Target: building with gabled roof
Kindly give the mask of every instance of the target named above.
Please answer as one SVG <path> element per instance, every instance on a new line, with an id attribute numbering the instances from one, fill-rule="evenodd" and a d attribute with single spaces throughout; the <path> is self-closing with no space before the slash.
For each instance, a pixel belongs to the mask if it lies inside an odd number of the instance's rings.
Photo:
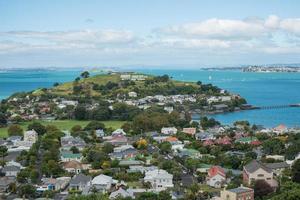
<path id="1" fill-rule="evenodd" d="M 278 183 L 277 182 L 274 178 L 274 174 L 271 168 L 270 168 L 256 160 L 252 160 L 252 161 L 243 167 L 243 182 L 246 184 L 250 185 L 254 182 L 258 180 L 265 180 L 271 187 L 276 188 L 278 187 Z"/>

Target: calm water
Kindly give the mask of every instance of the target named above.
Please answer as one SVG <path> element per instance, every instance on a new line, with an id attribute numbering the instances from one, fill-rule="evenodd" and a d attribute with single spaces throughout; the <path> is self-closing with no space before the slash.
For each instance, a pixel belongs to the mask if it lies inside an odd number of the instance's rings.
<path id="1" fill-rule="evenodd" d="M 190 81 L 201 81 L 205 83 L 211 83 L 232 92 L 240 94 L 248 100 L 248 103 L 258 106 L 271 105 L 279 105 L 300 103 L 300 73 L 245 73 L 238 71 L 212 71 L 190 70 L 143 70 L 136 71 L 157 75 L 167 74 L 177 80 Z M 23 91 L 30 91 L 40 87 L 51 87 L 56 82 L 60 82 L 71 81 L 80 74 L 80 70 L 43 71 L 31 71 L 25 70 L 23 71 L 16 71 L 0 72 L 0 99 L 6 98 L 14 92 Z M 300 108 L 285 108 L 287 109 L 267 110 L 259 110 L 245 111 L 218 115 L 213 116 L 227 125 L 237 120 L 248 120 L 253 123 L 264 125 L 268 127 L 272 127 L 282 123 L 291 126 L 300 126 Z"/>

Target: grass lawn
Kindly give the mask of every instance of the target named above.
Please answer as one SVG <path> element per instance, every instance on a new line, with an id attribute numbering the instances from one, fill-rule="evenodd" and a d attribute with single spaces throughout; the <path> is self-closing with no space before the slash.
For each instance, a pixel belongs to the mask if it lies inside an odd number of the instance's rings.
<path id="1" fill-rule="evenodd" d="M 83 127 L 87 125 L 90 121 L 86 121 L 68 120 L 62 120 L 46 121 L 36 120 L 39 122 L 43 124 L 44 125 L 54 125 L 58 127 L 59 129 L 64 130 L 69 130 L 75 125 L 80 125 Z M 116 129 L 121 127 L 125 122 L 123 121 L 103 121 L 103 122 L 107 128 L 112 127 L 110 128 Z M 0 138 L 7 137 L 7 127 L 5 128 L 0 128 Z M 23 129 L 26 130 L 28 125 L 29 124 L 33 122 L 25 122 L 20 124 Z"/>
<path id="2" fill-rule="evenodd" d="M 201 188 L 199 189 L 205 192 L 218 192 L 223 189 L 214 188 L 209 186 L 205 184 L 202 184 L 198 186 Z"/>

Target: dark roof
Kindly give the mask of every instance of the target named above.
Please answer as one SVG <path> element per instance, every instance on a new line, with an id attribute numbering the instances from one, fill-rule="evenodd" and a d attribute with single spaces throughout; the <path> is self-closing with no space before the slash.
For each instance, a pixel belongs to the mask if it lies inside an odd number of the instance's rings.
<path id="1" fill-rule="evenodd" d="M 90 180 L 91 182 L 91 177 L 89 176 L 87 176 L 83 174 L 79 174 L 77 175 L 71 179 L 70 184 L 75 185 L 82 183 L 85 184 L 89 182 Z"/>
<path id="2" fill-rule="evenodd" d="M 20 167 L 11 165 L 12 166 L 5 166 L 2 170 L 3 173 L 10 171 L 20 171 Z"/>
<path id="3" fill-rule="evenodd" d="M 266 163 L 265 166 L 271 169 L 276 169 L 287 168 L 290 166 L 285 162 L 279 162 L 275 163 Z"/>
<path id="4" fill-rule="evenodd" d="M 241 193 L 253 191 L 253 189 L 244 187 L 239 187 L 237 188 L 236 188 L 228 190 L 229 191 L 235 193 Z"/>
<path id="5" fill-rule="evenodd" d="M 183 185 L 184 186 L 189 186 L 193 184 L 194 182 L 195 184 L 195 181 L 192 175 L 186 174 L 182 174 L 181 177 L 181 182 Z"/>
<path id="6" fill-rule="evenodd" d="M 252 160 L 251 162 L 244 166 L 244 168 L 247 172 L 252 173 L 256 171 L 260 168 L 261 168 L 267 172 L 269 173 L 273 172 L 271 171 L 273 170 L 267 167 L 263 164 L 259 162 L 256 160 Z"/>

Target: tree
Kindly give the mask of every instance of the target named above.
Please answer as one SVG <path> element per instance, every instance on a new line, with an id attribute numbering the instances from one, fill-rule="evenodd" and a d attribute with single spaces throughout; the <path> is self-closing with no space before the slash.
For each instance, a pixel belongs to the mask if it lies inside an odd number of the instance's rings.
<path id="1" fill-rule="evenodd" d="M 162 192 L 159 192 L 158 196 L 158 200 L 171 200 L 172 198 L 169 192 L 165 191 L 160 191 Z"/>
<path id="2" fill-rule="evenodd" d="M 72 134 L 82 131 L 82 127 L 80 125 L 76 125 L 72 127 L 71 130 L 71 134 Z"/>
<path id="3" fill-rule="evenodd" d="M 105 142 L 102 149 L 104 153 L 105 152 L 107 154 L 112 153 L 114 148 L 114 146 L 110 143 L 106 142 L 106 144 Z"/>
<path id="4" fill-rule="evenodd" d="M 6 146 L 2 145 L 0 147 L 0 156 L 2 159 L 1 166 L 4 167 L 5 163 L 4 158 L 8 155 L 7 151 L 8 153 L 8 148 Z"/>
<path id="5" fill-rule="evenodd" d="M 7 125 L 7 121 L 6 117 L 4 113 L 0 112 L 0 127 L 6 126 Z"/>
<path id="6" fill-rule="evenodd" d="M 88 113 L 84 105 L 79 104 L 75 109 L 74 114 L 75 119 L 80 120 L 86 120 L 88 115 Z"/>
<path id="7" fill-rule="evenodd" d="M 88 71 L 85 71 L 81 73 L 81 77 L 84 78 L 88 78 L 90 74 L 89 73 Z"/>
<path id="8" fill-rule="evenodd" d="M 172 145 L 168 142 L 163 142 L 159 144 L 159 147 L 161 151 L 163 154 L 167 154 L 171 152 L 171 149 Z"/>
<path id="9" fill-rule="evenodd" d="M 255 198 L 261 198 L 273 192 L 274 191 L 272 187 L 264 180 L 257 180 L 254 184 L 254 194 Z"/>
<path id="10" fill-rule="evenodd" d="M 29 184 L 24 184 L 26 185 L 21 185 L 18 190 L 19 192 L 19 196 L 27 198 L 34 198 L 35 196 L 35 187 L 33 185 Z"/>
<path id="11" fill-rule="evenodd" d="M 72 146 L 70 149 L 70 151 L 71 151 L 75 154 L 80 152 L 78 148 L 76 146 Z"/>
<path id="12" fill-rule="evenodd" d="M 38 122 L 34 122 L 31 124 L 29 124 L 27 129 L 30 130 L 34 130 L 40 135 L 44 135 L 47 131 L 46 127 L 40 123 Z"/>
<path id="13" fill-rule="evenodd" d="M 7 131 L 9 136 L 23 136 L 23 130 L 21 126 L 16 124 L 12 124 L 14 125 L 10 125 Z"/>
<path id="14" fill-rule="evenodd" d="M 283 153 L 285 148 L 284 143 L 280 140 L 276 138 L 272 138 L 272 139 L 267 140 L 264 142 L 263 143 L 263 149 L 264 153 L 273 155 L 275 154 L 279 154 Z"/>
<path id="15" fill-rule="evenodd" d="M 292 166 L 292 180 L 297 183 L 300 183 L 300 159 L 297 159 Z"/>
<path id="16" fill-rule="evenodd" d="M 203 129 L 205 129 L 213 127 L 217 125 L 220 125 L 220 122 L 217 121 L 213 118 L 202 117 L 200 120 L 200 124 Z"/>
<path id="17" fill-rule="evenodd" d="M 59 86 L 59 84 L 60 83 L 56 82 L 52 85 L 55 87 Z"/>
<path id="18" fill-rule="evenodd" d="M 89 131 L 101 129 L 105 129 L 105 125 L 101 122 L 97 121 L 92 121 L 86 125 L 84 129 L 84 130 Z"/>

